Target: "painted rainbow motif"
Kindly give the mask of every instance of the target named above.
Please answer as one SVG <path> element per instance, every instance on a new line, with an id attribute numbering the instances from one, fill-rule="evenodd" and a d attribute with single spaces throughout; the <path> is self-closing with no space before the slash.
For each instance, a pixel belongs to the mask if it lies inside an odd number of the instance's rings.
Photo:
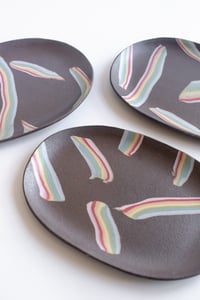
<path id="1" fill-rule="evenodd" d="M 196 103 L 200 102 L 200 82 L 199 80 L 197 81 L 193 81 L 188 84 L 183 90 L 180 94 L 179 96 L 179 100 L 182 102 L 187 103 Z"/>
<path id="2" fill-rule="evenodd" d="M 24 133 L 27 133 L 33 131 L 37 129 L 38 128 L 33 125 L 23 120 L 21 120 L 22 125 L 24 129 Z"/>
<path id="3" fill-rule="evenodd" d="M 45 143 L 44 141 L 37 149 L 34 153 L 31 159 L 31 163 L 36 181 L 39 189 L 40 197 L 48 201 L 55 201 L 60 202 L 65 201 L 65 196 L 62 189 L 60 182 L 56 173 L 49 159 Z"/>
<path id="4" fill-rule="evenodd" d="M 133 65 L 133 45 L 132 45 L 128 47 L 127 47 L 120 55 L 119 73 L 118 74 L 119 86 L 124 89 L 127 89 L 128 86 L 131 78 L 132 77 Z"/>
<path id="5" fill-rule="evenodd" d="M 13 74 L 8 65 L 2 57 L 0 57 L 0 80 L 1 90 L 2 106 L 0 114 L 0 139 L 4 139 L 12 137 L 14 133 L 14 123 L 16 115 L 18 102 L 18 98 Z"/>
<path id="6" fill-rule="evenodd" d="M 108 162 L 104 156 L 92 140 L 88 138 L 81 137 L 75 136 L 71 136 L 71 139 L 78 150 L 87 163 L 89 168 L 90 168 L 91 174 L 90 179 L 98 178 L 102 180 L 105 183 L 111 182 L 113 179 L 113 173 L 111 168 Z"/>
<path id="7" fill-rule="evenodd" d="M 157 82 L 160 78 L 162 74 L 167 53 L 166 47 L 159 45 L 153 52 L 150 58 L 145 71 L 143 75 L 131 93 L 125 96 L 122 96 L 124 100 L 128 102 L 131 106 L 136 107 L 138 107 L 145 103 L 149 96 L 153 88 Z"/>
<path id="8" fill-rule="evenodd" d="M 80 88 L 81 92 L 81 94 L 75 105 L 75 106 L 79 105 L 86 96 L 88 93 L 90 89 L 91 85 L 91 81 L 87 75 L 81 68 L 77 67 L 73 67 L 69 69 L 69 71 L 78 84 Z"/>
<path id="9" fill-rule="evenodd" d="M 194 43 L 190 41 L 182 39 L 176 39 L 177 43 L 179 46 L 184 52 L 186 54 L 195 60 L 199 62 L 200 62 L 200 51 L 199 51 Z"/>
<path id="10" fill-rule="evenodd" d="M 137 220 L 145 219 L 159 216 L 180 215 L 189 215 L 200 214 L 200 198 L 196 197 L 186 198 L 164 198 L 149 198 L 137 203 L 126 205 L 120 207 L 114 208 L 121 212 L 128 217 L 132 219 Z"/>
<path id="11" fill-rule="evenodd" d="M 173 169 L 172 175 L 174 176 L 173 184 L 177 186 L 182 186 L 189 178 L 189 177 L 193 170 L 194 166 L 194 159 L 188 155 L 180 151 L 179 150 L 174 164 Z"/>
<path id="12" fill-rule="evenodd" d="M 125 130 L 123 134 L 119 145 L 118 148 L 122 153 L 129 157 L 136 153 L 137 149 L 138 150 L 142 143 L 144 136 L 140 134 L 136 133 L 126 130 Z"/>
<path id="13" fill-rule="evenodd" d="M 92 201 L 87 204 L 87 211 L 90 219 L 94 227 L 95 232 L 95 236 L 96 242 L 99 247 L 102 251 L 104 251 L 109 254 L 120 254 L 121 249 L 121 245 L 120 236 L 118 229 L 114 220 L 112 216 L 109 208 L 105 203 L 98 201 Z"/>
<path id="14" fill-rule="evenodd" d="M 10 66 L 14 69 L 25 73 L 34 77 L 42 78 L 46 79 L 65 80 L 64 78 L 59 75 L 55 72 L 43 67 L 36 64 L 24 61 L 16 60 L 10 62 Z"/>
<path id="15" fill-rule="evenodd" d="M 198 136 L 200 135 L 200 129 L 196 127 L 190 123 L 179 117 L 173 113 L 170 112 L 157 107 L 155 108 L 150 108 L 151 111 L 161 119 L 172 126 L 176 128 L 184 131 L 191 134 Z"/>

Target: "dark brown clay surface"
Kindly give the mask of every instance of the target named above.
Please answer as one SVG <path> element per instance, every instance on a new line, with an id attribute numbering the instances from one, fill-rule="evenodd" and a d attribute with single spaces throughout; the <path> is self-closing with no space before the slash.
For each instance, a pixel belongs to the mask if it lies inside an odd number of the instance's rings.
<path id="1" fill-rule="evenodd" d="M 44 39 L 23 39 L 6 42 L 0 44 L 0 141 L 3 141 L 21 136 L 32 131 L 43 128 L 63 118 L 75 109 L 83 100 L 87 95 L 90 89 L 93 76 L 93 71 L 90 62 L 81 52 L 69 45 L 61 42 Z"/>
<path id="2" fill-rule="evenodd" d="M 112 86 L 116 93 L 120 96 L 123 101 L 133 108 L 147 116 L 165 124 L 171 127 L 193 136 L 200 137 L 200 45 L 196 43 L 187 40 L 171 38 L 157 38 L 136 43 L 123 50 L 116 58 L 111 68 L 110 77 Z"/>
<path id="3" fill-rule="evenodd" d="M 114 267 L 130 273 L 151 278 L 166 279 L 172 279 L 183 278 L 200 273 L 200 189 L 199 184 L 200 168 L 199 163 L 184 153 L 142 135 L 114 128 L 99 126 L 92 127 L 88 126 L 64 130 L 49 137 L 36 149 L 26 167 L 24 175 L 24 191 L 27 203 L 34 214 L 51 232 L 73 246 L 99 260 Z"/>

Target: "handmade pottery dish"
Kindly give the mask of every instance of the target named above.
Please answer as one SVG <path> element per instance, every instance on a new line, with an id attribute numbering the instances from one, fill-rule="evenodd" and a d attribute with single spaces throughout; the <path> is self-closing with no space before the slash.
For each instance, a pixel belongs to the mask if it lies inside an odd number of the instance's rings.
<path id="1" fill-rule="evenodd" d="M 75 109 L 83 100 L 87 95 L 90 89 L 93 76 L 92 66 L 88 60 L 80 51 L 65 43 L 52 40 L 42 39 L 23 39 L 6 42 L 0 44 L 0 142 L 18 137 L 35 130 L 43 128 L 63 118 Z"/>
<path id="2" fill-rule="evenodd" d="M 196 137 L 200 137 L 200 45 L 196 43 L 183 39 L 167 38 L 157 38 L 139 42 L 129 46 L 120 53 L 113 62 L 110 73 L 110 78 L 112 87 L 122 100 L 131 107 L 149 117 L 165 124 L 171 127 Z"/>
<path id="3" fill-rule="evenodd" d="M 32 212 L 44 226 L 61 239 L 94 258 L 114 267 L 132 274 L 159 279 L 174 279 L 187 277 L 200 273 L 200 189 L 199 184 L 200 164 L 188 155 L 150 138 L 139 134 L 116 128 L 100 126 L 89 126 L 64 130 L 49 137 L 35 150 L 28 163 L 25 170 L 23 184 L 26 201 Z"/>

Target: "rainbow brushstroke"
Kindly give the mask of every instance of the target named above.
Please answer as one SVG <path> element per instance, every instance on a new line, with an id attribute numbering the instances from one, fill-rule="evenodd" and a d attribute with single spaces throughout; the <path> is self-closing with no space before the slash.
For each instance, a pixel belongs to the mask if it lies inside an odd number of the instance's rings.
<path id="1" fill-rule="evenodd" d="M 31 163 L 36 181 L 39 189 L 40 196 L 44 199 L 50 201 L 59 201 L 57 202 L 65 201 L 65 196 L 62 189 L 60 182 L 54 169 L 49 159 L 45 143 L 44 141 L 37 149 L 34 153 L 31 159 Z"/>
<path id="2" fill-rule="evenodd" d="M 197 81 L 193 81 L 188 84 L 183 90 L 180 94 L 179 96 L 179 100 L 182 102 L 189 103 L 196 103 L 200 102 L 200 82 L 199 80 Z"/>
<path id="3" fill-rule="evenodd" d="M 15 60 L 10 62 L 10 66 L 14 69 L 25 73 L 34 77 L 42 78 L 46 79 L 65 80 L 64 78 L 57 74 L 57 73 L 36 64 L 24 61 Z"/>
<path id="4" fill-rule="evenodd" d="M 119 145 L 118 148 L 122 153 L 129 157 L 135 153 L 139 148 L 142 143 L 144 136 L 140 134 L 136 133 L 126 130 L 125 130 L 123 134 Z"/>
<path id="5" fill-rule="evenodd" d="M 137 203 L 121 206 L 123 207 L 117 207 L 116 210 L 121 211 L 125 215 L 130 218 L 136 220 L 146 219 L 148 218 L 160 216 L 179 215 L 187 215 L 200 214 L 200 198 L 196 197 L 182 198 L 169 198 L 149 198 Z"/>
<path id="6" fill-rule="evenodd" d="M 80 88 L 81 92 L 81 94 L 75 105 L 75 106 L 79 105 L 86 96 L 88 93 L 90 89 L 91 85 L 91 81 L 87 75 L 81 68 L 77 67 L 73 67 L 69 69 L 69 71 L 78 84 Z"/>
<path id="7" fill-rule="evenodd" d="M 189 56 L 199 62 L 200 62 L 200 51 L 199 51 L 194 43 L 190 41 L 182 39 L 176 39 L 177 43 L 184 52 Z"/>
<path id="8" fill-rule="evenodd" d="M 99 178 L 105 183 L 111 182 L 113 179 L 113 173 L 111 168 L 105 157 L 91 139 L 82 137 L 75 136 L 71 136 L 71 139 L 76 147 L 87 163 L 89 168 L 90 168 L 91 174 L 91 175 L 90 179 Z"/>
<path id="9" fill-rule="evenodd" d="M 2 106 L 0 114 L 0 139 L 4 139 L 12 137 L 14 133 L 14 123 L 16 115 L 18 102 L 18 98 L 15 83 L 13 74 L 8 65 L 2 57 L 0 57 L 0 80 L 1 90 Z"/>
<path id="10" fill-rule="evenodd" d="M 97 244 L 101 250 L 107 252 L 105 253 L 114 254 L 120 254 L 121 249 L 121 245 L 120 236 L 118 229 L 114 220 L 112 216 L 109 208 L 105 203 L 98 201 L 92 201 L 87 204 L 87 211 L 91 221 L 94 227 L 95 232 L 95 236 Z"/>
<path id="11" fill-rule="evenodd" d="M 27 133 L 33 131 L 37 129 L 38 128 L 33 125 L 23 120 L 21 120 L 22 125 L 24 129 L 24 133 Z"/>
<path id="12" fill-rule="evenodd" d="M 199 136 L 200 134 L 200 129 L 196 127 L 190 123 L 179 117 L 173 113 L 170 112 L 166 110 L 161 109 L 157 107 L 155 108 L 150 108 L 151 111 L 161 119 L 172 126 L 176 128 L 184 131 L 191 134 Z"/>
<path id="13" fill-rule="evenodd" d="M 122 96 L 124 100 L 128 102 L 131 106 L 138 107 L 145 103 L 149 96 L 153 88 L 157 82 L 160 78 L 162 74 L 167 53 L 166 47 L 159 45 L 154 51 L 151 56 L 148 63 L 145 71 L 143 75 L 131 93 L 125 96 Z"/>
<path id="14" fill-rule="evenodd" d="M 173 169 L 172 175 L 174 176 L 173 184 L 177 186 L 182 186 L 188 179 L 190 175 L 193 170 L 194 166 L 194 159 L 188 155 L 180 151 L 179 150 L 174 164 Z"/>
<path id="15" fill-rule="evenodd" d="M 127 89 L 128 86 L 131 78 L 132 77 L 133 65 L 133 45 L 132 45 L 128 47 L 127 47 L 120 55 L 119 73 L 118 74 L 119 86 L 124 89 Z"/>

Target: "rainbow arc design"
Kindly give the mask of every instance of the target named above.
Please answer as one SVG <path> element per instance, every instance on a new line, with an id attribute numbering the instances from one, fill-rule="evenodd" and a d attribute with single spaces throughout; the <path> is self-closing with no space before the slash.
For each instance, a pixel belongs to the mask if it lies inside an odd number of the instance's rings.
<path id="1" fill-rule="evenodd" d="M 115 208 L 117 210 L 121 212 L 128 217 L 135 220 L 147 219 L 149 218 L 161 216 L 180 215 L 187 215 L 200 214 L 200 198 L 196 197 L 186 198 L 170 198 L 149 198 L 137 203 L 130 204 Z"/>
<path id="2" fill-rule="evenodd" d="M 42 78 L 47 79 L 61 80 L 65 80 L 64 78 L 59 75 L 55 72 L 43 67 L 36 64 L 24 61 L 16 60 L 10 62 L 10 66 L 14 69 L 22 72 L 34 77 Z"/>
<path id="3" fill-rule="evenodd" d="M 75 106 L 79 105 L 89 92 L 91 85 L 91 81 L 87 75 L 81 68 L 77 67 L 73 67 L 69 69 L 70 74 L 71 74 L 78 84 L 80 88 L 81 92 L 81 94 L 75 105 Z"/>
<path id="4" fill-rule="evenodd" d="M 144 73 L 138 82 L 136 86 L 128 95 L 122 96 L 123 99 L 132 106 L 134 107 L 138 107 L 140 106 L 146 102 L 153 88 L 160 78 L 162 74 L 167 53 L 166 47 L 159 45 L 153 52 L 150 58 Z"/>
<path id="5" fill-rule="evenodd" d="M 0 80 L 2 104 L 2 106 L 0 114 L 0 139 L 4 139 L 12 137 L 14 133 L 14 123 L 16 115 L 18 103 L 18 98 L 13 74 L 5 60 L 1 57 L 0 58 Z"/>
<path id="6" fill-rule="evenodd" d="M 95 232 L 95 236 L 96 242 L 100 249 L 105 252 L 109 254 L 120 254 L 121 249 L 121 245 L 120 236 L 117 226 L 111 214 L 109 207 L 104 203 L 100 201 L 92 201 L 87 204 L 87 211 L 90 219 L 93 225 Z"/>
<path id="7" fill-rule="evenodd" d="M 182 102 L 187 103 L 199 103 L 200 101 L 200 82 L 199 80 L 197 81 L 191 81 L 183 90 L 180 94 L 179 96 L 179 100 Z"/>
<path id="8" fill-rule="evenodd" d="M 182 39 L 176 39 L 177 43 L 179 46 L 184 52 L 186 54 L 190 57 L 199 62 L 200 62 L 200 52 L 194 43 L 190 41 Z"/>
<path id="9" fill-rule="evenodd" d="M 128 47 L 120 54 L 120 60 L 118 76 L 119 84 L 120 87 L 126 90 L 128 86 L 132 76 L 133 68 L 133 45 L 132 45 Z"/>
<path id="10" fill-rule="evenodd" d="M 199 136 L 200 134 L 200 129 L 190 123 L 179 117 L 173 113 L 163 109 L 157 107 L 155 108 L 150 108 L 151 111 L 161 119 L 172 126 L 176 128 L 184 131 L 191 134 Z"/>
<path id="11" fill-rule="evenodd" d="M 118 148 L 123 154 L 130 157 L 131 156 L 137 152 L 137 151 L 140 147 L 142 143 L 144 136 L 140 134 L 136 133 L 126 130 L 125 130 L 123 134 L 119 145 Z"/>
<path id="12" fill-rule="evenodd" d="M 82 156 L 85 160 L 91 172 L 90 180 L 91 179 L 98 178 L 102 180 L 104 183 L 108 183 L 112 181 L 114 177 L 113 174 L 112 170 L 108 162 L 105 157 L 99 149 L 91 139 L 82 137 L 75 136 L 71 136 L 71 139 L 78 150 Z"/>
<path id="13" fill-rule="evenodd" d="M 180 151 L 179 151 L 176 158 L 173 168 L 173 172 L 172 173 L 174 177 L 173 184 L 177 186 L 181 186 L 185 183 L 186 183 L 190 176 L 193 170 L 195 161 L 193 158 L 186 154 Z"/>
<path id="14" fill-rule="evenodd" d="M 37 149 L 34 153 L 31 159 L 31 163 L 33 170 L 34 175 L 39 189 L 40 197 L 48 201 L 59 201 L 57 202 L 65 201 L 65 196 L 62 189 L 59 179 L 49 159 L 47 151 L 45 142 L 43 142 Z"/>
<path id="15" fill-rule="evenodd" d="M 24 129 L 24 133 L 27 133 L 33 131 L 37 129 L 37 127 L 23 120 L 21 120 L 21 123 Z"/>

